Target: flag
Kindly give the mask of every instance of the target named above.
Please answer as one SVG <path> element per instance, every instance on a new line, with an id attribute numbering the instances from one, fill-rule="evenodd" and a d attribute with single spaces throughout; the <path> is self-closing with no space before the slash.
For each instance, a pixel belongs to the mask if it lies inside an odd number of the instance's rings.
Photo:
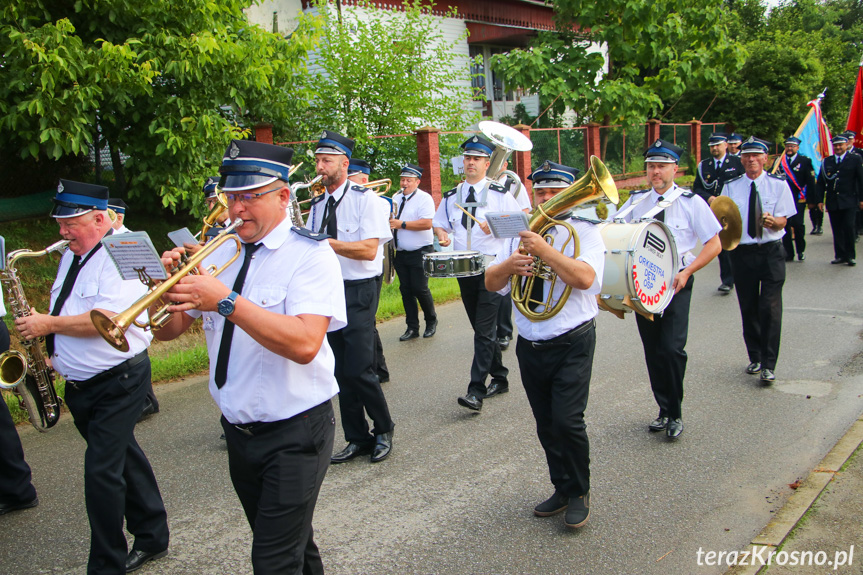
<path id="1" fill-rule="evenodd" d="M 858 148 L 863 148 L 863 61 L 858 70 L 857 81 L 849 111 L 848 122 L 847 120 L 846 129 L 855 132 L 856 136 L 854 142 L 854 146 Z"/>
<path id="2" fill-rule="evenodd" d="M 815 99 L 806 104 L 811 108 L 796 131 L 794 135 L 801 139 L 799 153 L 807 156 L 811 159 L 816 175 L 819 171 L 824 158 L 833 154 L 830 132 L 822 116 L 820 105 L 821 100 L 824 96 L 824 92 Z"/>

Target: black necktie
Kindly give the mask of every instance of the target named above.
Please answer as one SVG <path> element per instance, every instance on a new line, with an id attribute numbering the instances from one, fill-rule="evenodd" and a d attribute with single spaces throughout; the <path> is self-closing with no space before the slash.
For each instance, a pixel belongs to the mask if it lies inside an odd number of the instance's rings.
<path id="1" fill-rule="evenodd" d="M 81 267 L 81 256 L 75 255 L 69 268 L 54 306 L 50 313 L 51 316 L 58 316 L 65 302 L 71 293 Z M 53 356 L 54 352 L 54 333 L 46 335 L 46 346 L 49 357 Z M 101 246 L 100 242 L 97 246 Z"/>
<path id="2" fill-rule="evenodd" d="M 663 209 L 663 210 L 656 214 L 655 218 L 657 221 L 664 222 L 665 220 L 665 209 Z M 659 196 L 657 203 L 658 204 L 664 200 L 664 196 Z"/>
<path id="3" fill-rule="evenodd" d="M 403 195 L 396 215 L 395 219 L 399 219 L 401 217 L 405 204 L 409 197 Z M 393 241 L 396 248 L 398 247 L 398 237 L 397 239 L 398 230 L 393 230 Z"/>
<path id="4" fill-rule="evenodd" d="M 762 212 L 760 196 L 754 181 L 750 185 L 750 190 L 748 212 L 748 223 L 747 232 L 750 237 L 758 239 L 762 238 L 762 227 L 760 223 Z"/>
<path id="5" fill-rule="evenodd" d="M 219 349 L 217 360 L 215 378 L 217 388 L 221 389 L 226 382 L 227 370 L 230 355 L 230 351 L 235 324 L 226 317 Z M 233 286 L 232 291 L 241 294 L 251 261 L 255 252 L 262 244 L 244 244 L 245 255 L 244 259 Z"/>
<path id="6" fill-rule="evenodd" d="M 721 163 L 720 161 L 716 161 L 715 166 L 715 171 L 718 173 L 721 167 Z"/>
<path id="7" fill-rule="evenodd" d="M 325 225 L 327 235 L 336 240 L 338 233 L 336 211 L 337 204 L 333 196 L 330 196 L 327 202 L 324 216 L 324 220 L 322 223 L 322 229 Z"/>
<path id="8" fill-rule="evenodd" d="M 476 203 L 476 198 L 474 189 L 471 185 L 469 188 L 469 193 L 466 200 L 466 203 Z M 467 214 L 463 214 L 461 222 L 462 222 L 462 226 L 466 229 L 468 229 L 468 219 L 469 219 Z M 468 210 L 473 217 L 476 213 L 476 207 L 469 207 Z"/>

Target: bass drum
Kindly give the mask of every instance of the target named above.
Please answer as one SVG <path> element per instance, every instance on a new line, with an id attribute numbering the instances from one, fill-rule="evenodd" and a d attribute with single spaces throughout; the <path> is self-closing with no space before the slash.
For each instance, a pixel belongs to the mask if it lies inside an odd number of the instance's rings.
<path id="1" fill-rule="evenodd" d="M 423 255 L 423 270 L 427 277 L 455 278 L 475 276 L 483 273 L 485 268 L 485 258 L 479 251 L 451 251 L 427 253 Z"/>
<path id="2" fill-rule="evenodd" d="M 609 311 L 622 318 L 624 312 L 634 311 L 648 317 L 661 312 L 669 305 L 673 296 L 673 281 L 678 269 L 679 260 L 676 244 L 671 233 L 664 223 L 653 220 L 643 220 L 633 223 L 604 222 L 598 225 L 606 248 L 604 273 L 601 293 L 598 297 L 600 307 Z"/>

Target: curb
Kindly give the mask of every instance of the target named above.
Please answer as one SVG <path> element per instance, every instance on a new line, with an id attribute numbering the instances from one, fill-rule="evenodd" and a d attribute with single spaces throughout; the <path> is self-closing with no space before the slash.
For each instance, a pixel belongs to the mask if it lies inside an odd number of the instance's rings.
<path id="1" fill-rule="evenodd" d="M 835 475 L 863 442 L 863 415 L 851 425 L 845 434 L 800 485 L 768 524 L 750 543 L 746 550 L 764 548 L 762 552 L 765 558 L 780 546 L 833 479 Z M 726 571 L 724 575 L 756 575 L 766 570 L 768 565 L 751 565 L 749 566 L 735 566 Z"/>

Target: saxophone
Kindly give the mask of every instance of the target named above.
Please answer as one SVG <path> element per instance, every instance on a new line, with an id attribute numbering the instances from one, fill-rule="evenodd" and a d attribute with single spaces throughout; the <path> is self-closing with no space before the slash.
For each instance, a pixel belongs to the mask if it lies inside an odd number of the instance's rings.
<path id="1" fill-rule="evenodd" d="M 45 432 L 59 421 L 62 400 L 57 396 L 54 386 L 53 374 L 46 362 L 41 346 L 43 337 L 29 340 L 21 339 L 20 342 L 27 354 L 12 349 L 0 354 L 0 388 L 13 390 L 28 413 L 31 424 L 41 432 Z M 14 318 L 29 316 L 31 308 L 25 296 L 15 265 L 20 259 L 39 257 L 65 249 L 69 242 L 63 239 L 41 251 L 34 251 L 23 249 L 8 253 L 5 268 L 0 271 L 0 282 L 6 289 L 8 304 Z"/>

